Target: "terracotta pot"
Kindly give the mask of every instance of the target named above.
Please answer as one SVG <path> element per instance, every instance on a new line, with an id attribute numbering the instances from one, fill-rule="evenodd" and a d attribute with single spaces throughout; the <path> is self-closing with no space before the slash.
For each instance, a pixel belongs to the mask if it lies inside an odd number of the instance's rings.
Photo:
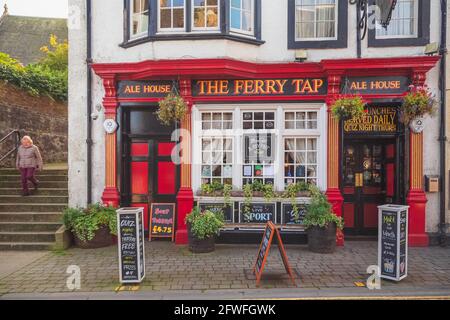
<path id="1" fill-rule="evenodd" d="M 317 226 L 309 227 L 307 231 L 308 237 L 308 247 L 310 251 L 318 253 L 334 253 L 336 246 L 336 224 L 332 223 L 325 227 L 319 227 Z"/>
<path id="2" fill-rule="evenodd" d="M 110 230 L 108 226 L 101 226 L 95 233 L 94 237 L 92 240 L 88 241 L 85 242 L 79 239 L 75 233 L 73 233 L 73 235 L 74 241 L 76 246 L 83 249 L 92 249 L 105 247 L 109 246 L 113 244 L 113 237 L 110 232 Z"/>
<path id="3" fill-rule="evenodd" d="M 206 253 L 213 252 L 215 249 L 215 237 L 212 237 L 204 239 L 199 239 L 194 236 L 192 232 L 189 223 L 187 226 L 188 234 L 188 238 L 189 250 L 194 253 Z"/>

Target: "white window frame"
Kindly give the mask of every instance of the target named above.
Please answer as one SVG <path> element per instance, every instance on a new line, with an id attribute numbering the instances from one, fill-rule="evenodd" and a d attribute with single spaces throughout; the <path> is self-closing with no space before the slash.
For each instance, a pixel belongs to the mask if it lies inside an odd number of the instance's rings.
<path id="1" fill-rule="evenodd" d="M 161 9 L 159 0 L 157 3 L 157 32 L 160 33 L 173 33 L 182 32 L 182 33 L 186 31 L 186 11 L 187 7 L 185 2 L 190 0 L 183 0 L 183 9 L 184 13 L 183 22 L 183 27 L 181 28 L 172 28 L 174 27 L 168 28 L 161 28 Z M 173 27 L 174 20 L 173 22 L 173 13 L 174 7 L 172 7 L 171 8 L 171 19 L 172 17 L 171 23 Z M 176 8 L 182 8 L 180 7 L 175 7 Z"/>
<path id="2" fill-rule="evenodd" d="M 339 29 L 338 31 L 339 13 L 339 0 L 335 0 L 335 36 L 333 37 L 321 37 L 305 38 L 297 37 L 297 4 L 295 3 L 294 24 L 295 41 L 301 42 L 304 41 L 325 41 L 336 40 L 338 39 L 338 35 Z M 314 22 L 314 34 L 316 34 L 316 21 L 315 19 Z M 317 6 L 317 2 L 315 2 L 315 6 Z M 315 18 L 316 19 L 316 15 Z"/>
<path id="3" fill-rule="evenodd" d="M 414 33 L 411 35 L 378 35 L 376 31 L 383 28 L 379 22 L 377 20 L 376 22 L 375 39 L 410 39 L 417 38 L 418 36 L 419 20 L 419 12 L 418 14 L 419 9 L 418 0 L 413 0 L 414 2 L 414 9 L 413 7 L 414 12 L 414 16 L 413 18 L 415 23 L 414 24 Z M 397 9 L 398 7 L 398 2 L 396 7 Z"/>
<path id="4" fill-rule="evenodd" d="M 241 34 L 248 36 L 254 36 L 255 34 L 255 0 L 251 0 L 251 9 L 250 16 L 251 20 L 252 30 L 251 32 L 246 31 L 242 29 L 232 28 L 231 25 L 231 17 L 232 1 L 230 1 L 229 10 L 229 18 L 230 32 L 234 33 Z M 243 14 L 243 10 L 242 6 L 243 2 L 241 1 L 240 15 L 241 23 L 241 28 L 242 26 Z"/>
<path id="5" fill-rule="evenodd" d="M 220 1 L 222 0 L 217 0 L 218 18 L 218 22 L 217 27 L 195 27 L 194 22 L 195 24 L 194 17 L 195 9 L 194 0 L 189 0 L 187 1 L 191 1 L 191 27 L 192 31 L 197 32 L 206 32 L 211 31 L 215 32 L 220 31 L 221 21 L 221 5 Z M 205 5 L 204 7 L 209 7 Z"/>
<path id="6" fill-rule="evenodd" d="M 274 151 L 276 155 L 274 165 L 276 171 L 274 184 L 275 190 L 284 190 L 284 138 L 294 137 L 317 138 L 317 186 L 322 190 L 326 190 L 327 186 L 327 118 L 328 116 L 326 104 L 310 103 L 285 104 L 275 103 L 273 104 L 259 104 L 255 105 L 249 104 L 217 105 L 208 104 L 194 105 L 192 109 L 192 170 L 191 174 L 192 178 L 192 185 L 194 192 L 201 189 L 201 175 L 202 151 L 201 138 L 209 135 L 213 135 L 217 136 L 217 131 L 211 130 L 208 132 L 202 130 L 201 112 L 233 112 L 233 129 L 222 131 L 222 136 L 232 138 L 233 142 L 233 189 L 242 190 L 242 153 L 243 133 L 261 132 L 261 130 L 242 130 L 242 114 L 246 111 L 271 111 L 275 110 L 275 133 L 276 141 Z M 318 111 L 317 121 L 318 121 L 317 129 L 284 129 L 285 111 Z M 264 129 L 263 132 L 270 131 Z"/>
<path id="7" fill-rule="evenodd" d="M 140 33 L 133 34 L 133 24 L 134 18 L 133 20 L 134 12 L 134 2 L 135 1 L 131 0 L 129 2 L 130 9 L 129 7 L 129 35 L 130 39 L 137 39 L 148 35 L 148 28 L 150 21 L 149 22 L 150 13 L 148 5 L 146 9 L 139 14 L 145 14 L 143 13 L 147 12 L 147 16 L 146 17 L 148 21 L 147 26 L 147 30 L 144 31 Z"/>

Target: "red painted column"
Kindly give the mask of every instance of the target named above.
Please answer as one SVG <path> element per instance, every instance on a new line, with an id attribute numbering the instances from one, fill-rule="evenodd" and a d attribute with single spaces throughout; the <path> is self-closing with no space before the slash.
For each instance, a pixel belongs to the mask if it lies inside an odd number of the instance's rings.
<path id="1" fill-rule="evenodd" d="M 337 72 L 332 74 L 328 75 L 328 99 L 327 97 L 328 115 L 327 158 L 328 159 L 327 168 L 327 188 L 326 195 L 333 209 L 333 211 L 337 216 L 341 217 L 343 213 L 342 210 L 344 200 L 339 187 L 339 180 L 340 138 L 339 121 L 333 117 L 330 108 L 335 96 L 339 94 L 342 76 L 342 72 Z M 339 247 L 344 245 L 344 236 L 342 230 L 338 230 L 336 236 L 336 243 Z"/>
<path id="2" fill-rule="evenodd" d="M 102 197 L 102 200 L 104 204 L 118 207 L 120 202 L 120 197 L 117 185 L 117 169 L 116 154 L 117 134 L 115 132 L 111 134 L 105 133 L 105 186 Z M 118 103 L 116 93 L 116 83 L 114 75 L 103 77 L 103 83 L 105 91 L 105 95 L 103 99 L 103 104 L 105 111 L 105 119 L 111 119 L 116 120 L 117 109 Z"/>
<path id="3" fill-rule="evenodd" d="M 410 206 L 409 211 L 409 245 L 416 247 L 429 246 L 429 238 L 426 232 L 426 207 L 427 199 L 424 191 L 423 170 L 423 133 L 411 133 L 409 138 L 410 140 L 410 150 L 409 154 L 410 168 L 410 189 L 407 198 L 407 204 Z M 425 84 L 426 76 L 426 70 L 416 70 L 412 77 L 414 86 L 422 86 Z"/>
<path id="4" fill-rule="evenodd" d="M 182 161 L 181 168 L 181 186 L 177 196 L 177 205 L 178 209 L 177 224 L 177 229 L 175 238 L 176 244 L 187 244 L 188 240 L 187 235 L 187 228 L 185 222 L 185 216 L 192 211 L 194 204 L 194 198 L 191 180 L 191 173 L 192 155 L 191 157 L 192 148 L 191 143 L 192 139 L 191 135 L 192 129 L 191 118 L 192 98 L 191 83 L 190 79 L 182 79 L 180 82 L 180 93 L 187 103 L 189 108 L 187 114 L 181 123 L 181 157 Z"/>

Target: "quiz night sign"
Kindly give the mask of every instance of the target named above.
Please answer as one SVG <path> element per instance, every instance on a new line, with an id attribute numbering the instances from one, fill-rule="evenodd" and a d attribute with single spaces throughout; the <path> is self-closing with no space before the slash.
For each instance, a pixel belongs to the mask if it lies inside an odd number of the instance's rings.
<path id="1" fill-rule="evenodd" d="M 344 122 L 344 132 L 349 133 L 395 133 L 397 130 L 398 111 L 396 107 L 386 107 L 379 106 L 375 107 L 369 107 L 366 112 L 362 117 L 356 118 L 351 119 Z"/>
<path id="2" fill-rule="evenodd" d="M 281 96 L 285 95 L 290 96 L 301 95 L 299 96 L 312 95 L 325 95 L 327 92 L 327 80 L 319 78 L 298 78 L 294 79 L 240 79 L 230 80 L 226 79 L 218 80 L 194 80 L 192 84 L 193 96 L 200 97 L 207 96 Z"/>

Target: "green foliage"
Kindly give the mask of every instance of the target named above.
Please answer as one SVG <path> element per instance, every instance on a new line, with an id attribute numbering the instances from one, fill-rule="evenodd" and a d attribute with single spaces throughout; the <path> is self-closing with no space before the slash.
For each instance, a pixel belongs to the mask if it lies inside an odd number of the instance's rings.
<path id="1" fill-rule="evenodd" d="M 209 238 L 219 234 L 221 228 L 224 226 L 223 217 L 222 215 L 216 214 L 208 210 L 202 212 L 199 207 L 195 207 L 186 217 L 185 221 L 189 226 L 193 234 L 196 238 L 200 240 Z"/>
<path id="2" fill-rule="evenodd" d="M 232 185 L 228 184 L 223 184 L 219 182 L 215 181 L 211 182 L 213 183 L 202 184 L 201 186 L 201 190 L 203 194 L 210 196 L 214 196 L 223 195 L 224 199 L 225 207 L 230 206 L 232 202 L 231 197 Z"/>
<path id="3" fill-rule="evenodd" d="M 107 226 L 112 234 L 117 234 L 117 219 L 115 207 L 107 207 L 100 204 L 89 205 L 87 208 L 68 208 L 63 211 L 63 221 L 66 228 L 74 233 L 82 241 L 86 242 L 93 239 L 97 230 L 102 226 Z"/>
<path id="4" fill-rule="evenodd" d="M 347 120 L 354 118 L 358 118 L 364 115 L 365 111 L 365 107 L 366 103 L 364 101 L 361 96 L 341 96 L 334 101 L 331 110 L 334 117 L 338 119 Z"/>
<path id="5" fill-rule="evenodd" d="M 246 183 L 243 188 L 244 196 L 244 203 L 243 207 L 244 211 L 244 215 L 248 215 L 250 212 L 251 204 L 253 196 L 253 188 L 252 184 Z"/>
<path id="6" fill-rule="evenodd" d="M 304 223 L 305 229 L 314 226 L 323 227 L 327 227 L 331 223 L 336 223 L 338 229 L 343 229 L 344 225 L 343 219 L 341 217 L 337 217 L 333 212 L 332 207 L 325 196 L 318 188 L 314 186 L 310 186 L 311 197 L 311 201 L 307 208 L 307 212 L 305 216 Z"/>
<path id="7" fill-rule="evenodd" d="M 264 185 L 263 186 L 263 190 L 264 198 L 266 202 L 270 202 L 276 200 L 277 196 L 277 194 L 275 193 L 273 184 L 266 184 Z"/>
<path id="8" fill-rule="evenodd" d="M 223 194 L 224 198 L 225 207 L 231 206 L 232 203 L 231 198 L 232 185 L 228 184 L 224 184 L 223 190 Z"/>
<path id="9" fill-rule="evenodd" d="M 433 116 L 435 112 L 436 100 L 427 87 L 423 86 L 416 87 L 414 86 L 410 86 L 410 91 L 404 98 L 402 106 L 401 115 L 401 121 L 406 124 L 408 124 L 413 120 L 417 118 L 421 117 L 427 114 Z"/>
<path id="10" fill-rule="evenodd" d="M 20 88 L 35 96 L 47 96 L 55 100 L 63 101 L 67 101 L 68 95 L 68 46 L 67 41 L 62 44 L 57 42 L 56 36 L 50 36 L 50 45 L 52 49 L 45 47 L 40 49 L 47 54 L 39 63 L 33 64 L 23 67 L 20 62 L 12 58 L 8 55 L 4 53 L 0 53 L 0 80 L 4 81 Z"/>
<path id="11" fill-rule="evenodd" d="M 292 183 L 287 186 L 283 194 L 282 195 L 283 198 L 287 198 L 290 199 L 294 216 L 294 220 L 297 221 L 299 220 L 299 208 L 297 204 L 297 200 L 296 200 L 298 193 L 308 191 L 310 190 L 310 185 L 304 182 L 298 182 L 296 183 Z"/>
<path id="12" fill-rule="evenodd" d="M 159 103 L 159 108 L 156 113 L 159 120 L 165 125 L 170 125 L 177 121 L 181 121 L 187 112 L 187 105 L 182 97 L 174 93 L 170 93 L 163 99 Z"/>

